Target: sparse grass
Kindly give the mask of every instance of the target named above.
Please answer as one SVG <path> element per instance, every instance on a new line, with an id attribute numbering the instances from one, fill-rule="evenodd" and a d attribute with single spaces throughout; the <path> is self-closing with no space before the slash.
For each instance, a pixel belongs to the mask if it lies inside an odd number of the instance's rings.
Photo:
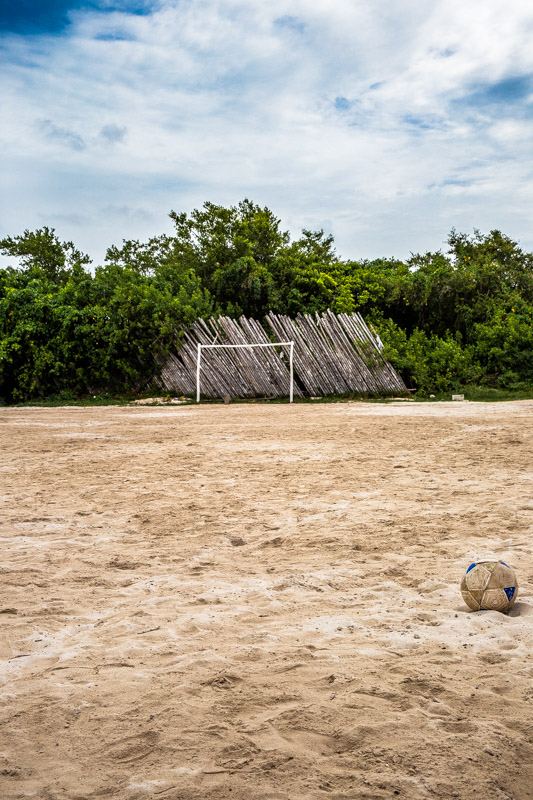
<path id="1" fill-rule="evenodd" d="M 127 405 L 131 400 L 126 398 L 101 395 L 89 396 L 77 398 L 69 398 L 55 397 L 29 400 L 24 402 L 8 404 L 12 407 L 58 407 L 73 406 L 80 407 L 116 405 Z"/>
<path id="2" fill-rule="evenodd" d="M 314 404 L 351 402 L 356 401 L 378 403 L 390 403 L 398 400 L 431 403 L 447 401 L 451 401 L 453 394 L 464 394 L 464 400 L 478 402 L 496 402 L 529 399 L 533 399 L 533 388 L 516 390 L 501 389 L 471 385 L 462 387 L 452 391 L 438 393 L 432 398 L 428 395 L 410 391 L 404 394 L 398 393 L 387 396 L 366 395 L 353 393 L 323 397 L 316 397 L 294 398 L 294 403 L 301 404 Z M 289 403 L 288 397 L 279 397 L 275 398 L 255 398 L 251 399 L 239 398 L 232 398 L 230 403 L 260 403 L 283 404 Z M 223 399 L 202 399 L 202 403 L 222 403 Z M 196 401 L 191 397 L 191 402 Z"/>
<path id="3" fill-rule="evenodd" d="M 501 389 L 483 386 L 468 385 L 459 388 L 453 391 L 442 393 L 436 393 L 435 398 L 431 398 L 427 395 L 414 395 L 415 399 L 420 402 L 436 402 L 440 401 L 451 400 L 453 394 L 463 394 L 465 400 L 477 402 L 493 402 L 529 399 L 533 399 L 533 388 L 511 390 L 509 389 Z"/>
<path id="4" fill-rule="evenodd" d="M 85 407 L 116 405 L 127 405 L 135 400 L 157 396 L 168 397 L 176 396 L 170 393 L 163 393 L 159 390 L 155 389 L 147 392 L 130 392 L 122 394 L 115 394 L 106 392 L 93 395 L 76 396 L 66 393 L 45 398 L 36 398 L 19 403 L 3 404 L 13 407 L 54 407 L 77 406 Z"/>
<path id="5" fill-rule="evenodd" d="M 452 394 L 464 394 L 464 400 L 478 402 L 496 402 L 529 399 L 533 399 L 533 388 L 515 390 L 501 389 L 479 386 L 464 386 L 453 391 L 436 393 L 434 399 L 425 394 L 410 392 L 402 395 L 398 393 L 388 396 L 381 396 L 352 393 L 322 397 L 293 398 L 295 404 L 316 404 L 354 402 L 390 403 L 402 398 L 407 401 L 432 403 L 452 400 Z M 13 407 L 60 407 L 69 406 L 84 407 L 118 405 L 128 405 L 137 400 L 154 398 L 152 405 L 168 405 L 172 398 L 180 397 L 195 405 L 195 397 L 184 397 L 171 392 L 162 393 L 156 389 L 150 392 L 138 393 L 134 392 L 121 395 L 107 393 L 77 397 L 64 395 L 9 404 Z M 289 397 L 266 398 L 231 398 L 231 404 L 289 404 Z M 202 398 L 202 404 L 222 404 L 224 400 Z M 0 401 L 0 405 L 6 405 Z"/>

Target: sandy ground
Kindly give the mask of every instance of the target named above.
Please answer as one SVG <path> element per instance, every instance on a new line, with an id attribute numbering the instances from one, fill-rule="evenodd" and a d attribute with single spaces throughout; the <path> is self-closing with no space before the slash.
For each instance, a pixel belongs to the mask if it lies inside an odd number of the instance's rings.
<path id="1" fill-rule="evenodd" d="M 2 507 L 0 610 L 2 695 L 0 709 L 0 797 L 51 800 L 98 798 L 185 800 L 423 799 L 527 800 L 533 796 L 533 401 L 510 403 L 371 404 L 183 406 L 170 408 L 4 409 L 0 411 Z M 468 612 L 457 585 L 470 560 L 500 556 L 517 570 L 521 593 L 510 614 Z"/>

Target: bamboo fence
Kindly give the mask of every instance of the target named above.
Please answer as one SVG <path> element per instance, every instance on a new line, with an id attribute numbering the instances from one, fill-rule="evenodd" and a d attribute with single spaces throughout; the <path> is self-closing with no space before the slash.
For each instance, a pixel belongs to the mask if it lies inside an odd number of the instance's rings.
<path id="1" fill-rule="evenodd" d="M 330 311 L 321 314 L 300 314 L 294 319 L 270 312 L 265 319 L 271 334 L 256 320 L 242 317 L 237 321 L 227 317 L 198 320 L 185 330 L 177 352 L 169 354 L 161 370 L 161 383 L 164 388 L 185 395 L 193 395 L 196 391 L 198 345 L 229 344 L 268 344 L 274 341 L 294 342 L 294 395 L 300 397 L 351 393 L 370 394 L 389 394 L 407 391 L 405 385 L 390 363 L 382 355 L 382 345 L 378 337 L 366 324 L 360 314 L 334 314 Z M 227 349 L 219 348 L 202 350 L 201 369 L 201 394 L 207 398 L 220 398 L 226 395 L 237 398 L 288 396 L 290 387 L 289 345 L 284 346 Z"/>

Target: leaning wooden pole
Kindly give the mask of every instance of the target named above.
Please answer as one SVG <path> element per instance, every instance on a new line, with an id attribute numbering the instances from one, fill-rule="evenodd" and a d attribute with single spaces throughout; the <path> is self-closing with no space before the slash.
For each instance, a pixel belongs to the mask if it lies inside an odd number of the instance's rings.
<path id="1" fill-rule="evenodd" d="M 382 354 L 382 346 L 376 334 L 369 329 L 360 314 L 334 314 L 329 311 L 322 314 L 299 314 L 295 319 L 269 312 L 263 325 L 257 320 L 241 317 L 238 321 L 227 317 L 199 319 L 184 331 L 179 348 L 170 354 L 162 367 L 161 378 L 164 388 L 185 394 L 196 393 L 196 399 L 222 397 L 227 394 L 233 397 L 288 396 L 291 402 L 295 397 L 355 393 L 388 394 L 407 391 L 402 379 Z"/>

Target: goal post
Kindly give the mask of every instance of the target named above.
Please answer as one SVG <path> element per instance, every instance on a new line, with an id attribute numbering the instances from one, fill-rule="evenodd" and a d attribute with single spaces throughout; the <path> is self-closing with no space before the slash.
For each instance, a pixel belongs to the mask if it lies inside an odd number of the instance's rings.
<path id="1" fill-rule="evenodd" d="M 288 341 L 286 342 L 238 344 L 214 344 L 208 345 L 198 343 L 197 348 L 196 386 L 197 390 L 196 403 L 200 402 L 201 361 L 202 350 L 211 349 L 230 348 L 228 349 L 245 348 L 288 346 L 290 347 L 289 356 L 290 390 L 289 396 L 291 404 L 293 402 L 294 386 L 294 370 L 293 366 L 294 354 L 294 341 Z"/>

